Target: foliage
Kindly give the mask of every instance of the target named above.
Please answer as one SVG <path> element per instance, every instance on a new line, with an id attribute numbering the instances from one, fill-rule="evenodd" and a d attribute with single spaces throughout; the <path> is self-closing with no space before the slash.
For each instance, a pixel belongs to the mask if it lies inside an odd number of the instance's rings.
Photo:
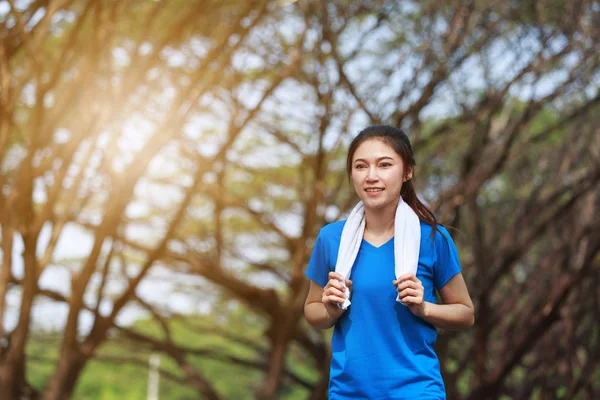
<path id="1" fill-rule="evenodd" d="M 344 218 L 356 200 L 347 182 L 344 159 L 348 143 L 364 125 L 385 123 L 405 128 L 418 155 L 415 183 L 420 194 L 451 229 L 460 251 L 463 271 L 477 309 L 476 326 L 468 332 L 441 332 L 437 348 L 450 399 L 520 398 L 593 398 L 598 389 L 598 300 L 600 233 L 600 154 L 598 124 L 600 52 L 599 9 L 594 1 L 429 2 L 335 1 L 320 2 L 216 1 L 61 1 L 0 2 L 0 189 L 1 266 L 0 275 L 0 392 L 11 398 L 134 397 L 144 393 L 147 358 L 152 351 L 161 355 L 163 395 L 169 398 L 326 398 L 330 332 L 316 332 L 301 318 L 308 283 L 303 274 L 317 231 L 327 223 Z M 45 310 L 57 308 L 54 335 L 39 334 Z M 133 316 L 147 317 L 128 327 Z"/>

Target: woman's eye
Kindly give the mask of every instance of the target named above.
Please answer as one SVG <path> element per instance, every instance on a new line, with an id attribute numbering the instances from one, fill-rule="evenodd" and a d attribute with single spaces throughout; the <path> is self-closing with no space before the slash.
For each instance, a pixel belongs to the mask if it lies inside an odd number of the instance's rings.
<path id="1" fill-rule="evenodd" d="M 357 169 L 361 169 L 365 168 L 365 165 L 361 164 L 359 164 L 354 167 Z"/>
<path id="2" fill-rule="evenodd" d="M 390 167 L 392 165 L 389 163 L 381 163 L 380 166 L 384 168 Z"/>

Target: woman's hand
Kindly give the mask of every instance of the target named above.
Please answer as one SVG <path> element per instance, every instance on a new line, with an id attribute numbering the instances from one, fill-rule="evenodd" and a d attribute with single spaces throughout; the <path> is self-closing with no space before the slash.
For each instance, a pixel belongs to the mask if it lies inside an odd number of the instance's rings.
<path id="1" fill-rule="evenodd" d="M 337 306 L 345 301 L 344 286 L 342 285 L 343 277 L 338 273 L 334 272 L 330 272 L 328 276 L 329 280 L 325 287 L 323 288 L 322 301 L 331 319 L 336 320 L 346 311 Z M 346 285 L 351 291 L 352 284 L 351 280 L 345 279 Z"/>
<path id="2" fill-rule="evenodd" d="M 407 306 L 414 315 L 423 318 L 426 314 L 426 306 L 427 304 L 424 300 L 424 288 L 421 281 L 413 274 L 406 274 L 393 281 L 394 286 L 396 286 L 399 297 L 403 304 Z"/>

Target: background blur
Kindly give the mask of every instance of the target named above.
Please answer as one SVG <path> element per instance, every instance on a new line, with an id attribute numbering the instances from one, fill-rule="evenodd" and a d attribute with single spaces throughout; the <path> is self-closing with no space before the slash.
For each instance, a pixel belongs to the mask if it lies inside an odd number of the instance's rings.
<path id="1" fill-rule="evenodd" d="M 0 321 L 0 391 L 2 399 L 326 399 L 331 333 L 313 330 L 302 318 L 308 283 L 303 274 L 318 230 L 325 224 L 345 217 L 356 201 L 344 171 L 347 144 L 365 125 L 383 123 L 404 128 L 413 142 L 417 161 L 415 181 L 419 194 L 449 226 L 459 249 L 464 273 L 477 310 L 475 327 L 465 332 L 441 332 L 437 348 L 450 399 L 598 399 L 600 388 L 600 6 L 597 1 L 526 0 L 414 1 L 63 0 L 0 0 Z"/>

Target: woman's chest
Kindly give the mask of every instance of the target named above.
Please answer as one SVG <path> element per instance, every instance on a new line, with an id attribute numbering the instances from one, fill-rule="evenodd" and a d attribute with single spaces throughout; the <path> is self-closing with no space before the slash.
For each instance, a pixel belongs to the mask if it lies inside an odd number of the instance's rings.
<path id="1" fill-rule="evenodd" d="M 363 241 L 351 272 L 350 278 L 353 284 L 353 295 L 360 295 L 361 293 L 379 295 L 383 294 L 394 295 L 395 291 L 392 281 L 396 279 L 395 270 L 395 264 L 393 240 L 378 247 L 373 246 L 367 242 Z M 433 278 L 435 261 L 429 251 L 420 251 L 419 258 L 419 265 L 417 271 L 417 278 L 422 282 L 426 293 L 430 292 L 433 287 Z"/>

